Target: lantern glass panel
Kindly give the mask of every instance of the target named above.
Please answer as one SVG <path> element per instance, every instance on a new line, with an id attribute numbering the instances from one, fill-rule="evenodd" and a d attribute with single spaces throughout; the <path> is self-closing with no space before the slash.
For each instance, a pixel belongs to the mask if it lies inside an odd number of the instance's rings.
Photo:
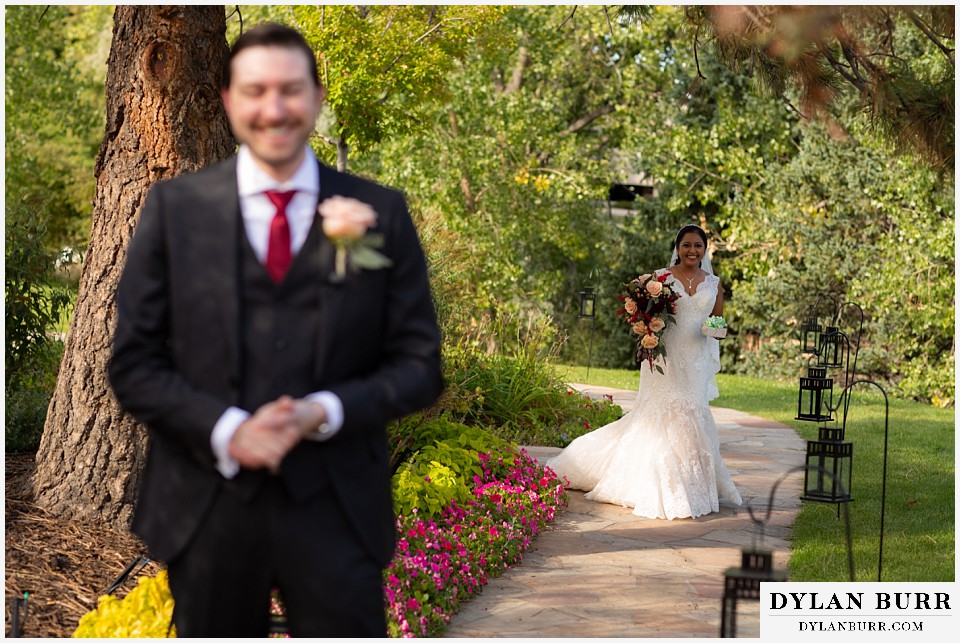
<path id="1" fill-rule="evenodd" d="M 801 349 L 801 353 L 812 354 L 817 353 L 818 341 L 822 329 L 816 317 L 806 318 L 802 326 Z"/>
<path id="2" fill-rule="evenodd" d="M 818 358 L 818 365 L 830 367 L 838 367 L 842 366 L 842 354 L 841 347 L 842 339 L 837 327 L 828 326 L 819 339 Z"/>
<path id="3" fill-rule="evenodd" d="M 825 377 L 826 368 L 810 367 L 808 371 L 808 377 L 800 377 L 797 415 L 795 419 L 808 421 L 823 422 L 832 420 L 831 412 L 833 379 Z"/>
<path id="4" fill-rule="evenodd" d="M 580 293 L 580 318 L 595 318 L 595 303 L 596 297 L 592 290 L 594 289 L 588 287 Z"/>
<path id="5" fill-rule="evenodd" d="M 807 442 L 806 469 L 803 500 L 837 503 L 852 501 L 851 491 L 853 443 L 842 441 L 838 442 L 818 440 Z"/>

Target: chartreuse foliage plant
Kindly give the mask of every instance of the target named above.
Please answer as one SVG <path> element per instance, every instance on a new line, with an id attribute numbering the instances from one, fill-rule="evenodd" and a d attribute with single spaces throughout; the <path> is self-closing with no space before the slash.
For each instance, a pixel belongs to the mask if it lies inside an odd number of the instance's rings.
<path id="1" fill-rule="evenodd" d="M 393 497 L 396 511 L 403 516 L 415 512 L 426 518 L 433 518 L 452 503 L 464 504 L 469 500 L 473 483 L 482 473 L 479 454 L 493 451 L 510 453 L 516 447 L 477 427 L 469 427 L 442 419 L 427 422 L 421 429 L 423 435 L 432 442 L 423 445 L 400 468 L 393 477 Z"/>
<path id="2" fill-rule="evenodd" d="M 99 598 L 98 607 L 81 618 L 73 637 L 78 638 L 163 638 L 175 635 L 175 628 L 171 625 L 174 602 L 168 586 L 167 572 L 165 570 L 152 577 L 140 577 L 137 586 L 123 600 L 111 595 L 104 595 Z"/>

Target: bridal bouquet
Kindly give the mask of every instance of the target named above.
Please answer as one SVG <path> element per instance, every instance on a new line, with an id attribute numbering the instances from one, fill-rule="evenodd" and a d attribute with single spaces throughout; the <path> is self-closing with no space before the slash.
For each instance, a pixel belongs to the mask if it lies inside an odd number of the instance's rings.
<path id="1" fill-rule="evenodd" d="M 623 302 L 623 307 L 615 313 L 622 317 L 637 337 L 636 361 L 639 366 L 643 361 L 647 361 L 651 368 L 663 373 L 661 365 L 653 363 L 659 359 L 666 360 L 666 352 L 662 342 L 662 334 L 668 323 L 675 323 L 675 303 L 680 295 L 666 282 L 670 275 L 667 271 L 660 275 L 652 274 L 641 275 L 627 283 L 618 298 Z"/>

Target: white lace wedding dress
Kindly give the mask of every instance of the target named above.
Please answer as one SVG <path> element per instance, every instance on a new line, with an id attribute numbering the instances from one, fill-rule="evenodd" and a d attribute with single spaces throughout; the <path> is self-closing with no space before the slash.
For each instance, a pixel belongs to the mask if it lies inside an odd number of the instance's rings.
<path id="1" fill-rule="evenodd" d="M 742 500 L 720 455 L 718 431 L 707 403 L 718 395 L 715 374 L 720 370 L 718 341 L 701 335 L 700 328 L 711 312 L 716 297 L 719 278 L 708 274 L 693 296 L 688 296 L 680 282 L 673 281 L 680 296 L 676 303 L 676 325 L 668 325 L 662 337 L 667 354 L 662 375 L 643 362 L 638 395 L 633 409 L 618 420 L 578 438 L 547 463 L 562 479 L 566 476 L 572 488 L 587 490 L 586 499 L 634 508 L 633 514 L 652 518 L 671 519 L 698 516 L 719 511 L 719 499 L 739 505 Z"/>

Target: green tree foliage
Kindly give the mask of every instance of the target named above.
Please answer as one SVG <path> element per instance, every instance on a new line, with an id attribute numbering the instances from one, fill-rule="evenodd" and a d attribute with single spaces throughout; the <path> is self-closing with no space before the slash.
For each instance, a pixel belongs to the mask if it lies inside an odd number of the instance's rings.
<path id="1" fill-rule="evenodd" d="M 338 167 L 345 170 L 348 148 L 363 152 L 389 137 L 419 132 L 423 128 L 423 115 L 430 104 L 449 96 L 445 75 L 455 61 L 477 49 L 483 49 L 497 42 L 499 34 L 495 26 L 503 12 L 500 7 L 459 5 L 439 6 L 413 5 L 338 5 L 304 6 L 294 8 L 295 24 L 318 52 L 322 81 L 327 91 L 327 100 L 334 114 Z"/>
<path id="2" fill-rule="evenodd" d="M 33 211 L 48 213 L 48 242 L 53 249 L 66 244 L 81 245 L 89 232 L 89 218 L 94 190 L 93 165 L 104 127 L 103 86 L 112 12 L 110 7 L 24 5 L 5 7 L 5 187 L 7 203 L 19 204 Z"/>
<path id="3" fill-rule="evenodd" d="M 952 401 L 954 299 L 952 159 L 935 147 L 953 148 L 953 32 L 943 19 L 953 8 L 835 8 L 751 7 L 733 16 L 701 7 L 650 7 L 618 13 L 599 7 L 256 6 L 227 9 L 229 35 L 267 19 L 301 27 L 320 54 L 331 107 L 320 124 L 328 143 L 319 154 L 344 166 L 349 149 L 352 169 L 405 189 L 419 221 L 447 346 L 461 346 L 491 313 L 500 330 L 471 348 L 481 353 L 496 352 L 548 317 L 569 336 L 561 354 L 567 360 L 617 367 L 631 365 L 631 337 L 615 316 L 615 292 L 629 278 L 667 263 L 674 230 L 693 221 L 711 234 L 715 266 L 725 284 L 733 335 L 722 344 L 725 368 L 760 375 L 796 378 L 796 322 L 806 305 L 822 291 L 863 306 L 868 320 L 860 371 L 882 379 L 899 393 L 946 404 Z M 109 8 L 49 7 L 8 7 L 7 13 L 7 200 L 32 204 L 49 196 L 52 233 L 89 210 L 90 176 L 103 110 L 91 70 L 102 68 L 109 36 Z M 627 204 L 632 216 L 610 216 L 607 188 L 639 174 L 655 181 L 657 196 Z M 597 320 L 577 321 L 577 294 L 586 284 L 598 289 Z M 901 132 L 901 148 L 922 152 L 899 155 L 891 144 Z M 811 37 L 826 24 L 832 30 L 818 42 Z M 743 16 L 757 18 L 753 29 L 739 21 Z"/>
<path id="4" fill-rule="evenodd" d="M 655 10 L 643 26 L 668 37 L 664 48 L 676 90 L 660 94 L 647 112 L 649 127 L 662 122 L 662 137 L 638 140 L 636 147 L 648 173 L 659 180 L 660 195 L 648 208 L 660 207 L 682 220 L 698 222 L 710 232 L 714 243 L 714 264 L 728 292 L 726 314 L 738 336 L 722 343 L 726 368 L 755 375 L 795 378 L 801 369 L 796 348 L 797 321 L 820 293 L 860 304 L 866 312 L 865 337 L 858 367 L 860 374 L 877 378 L 899 393 L 944 404 L 953 403 L 954 251 L 953 237 L 954 203 L 951 184 L 914 155 L 895 155 L 861 113 L 861 95 L 833 102 L 838 127 L 807 123 L 780 98 L 759 91 L 706 48 L 695 59 L 691 47 L 673 47 L 669 34 L 677 18 Z M 647 228 L 643 222 L 635 219 L 623 228 Z M 917 60 L 932 53 L 930 42 Z"/>
<path id="5" fill-rule="evenodd" d="M 467 246 L 476 266 L 468 291 L 473 310 L 491 309 L 496 301 L 514 311 L 525 308 L 560 316 L 572 313 L 575 295 L 613 231 L 601 216 L 607 211 L 603 203 L 614 170 L 610 158 L 631 129 L 632 115 L 649 83 L 643 69 L 626 62 L 632 50 L 644 47 L 643 38 L 625 28 L 617 35 L 629 43 L 624 47 L 612 44 L 602 8 L 583 8 L 569 21 L 567 9 L 555 7 L 517 7 L 506 12 L 501 23 L 513 36 L 514 44 L 490 51 L 474 50 L 451 74 L 448 82 L 457 89 L 446 104 L 435 107 L 427 122 L 430 128 L 414 137 L 397 137 L 384 142 L 375 158 L 364 159 L 361 166 L 389 181 L 404 186 L 420 208 L 438 211 Z"/>

